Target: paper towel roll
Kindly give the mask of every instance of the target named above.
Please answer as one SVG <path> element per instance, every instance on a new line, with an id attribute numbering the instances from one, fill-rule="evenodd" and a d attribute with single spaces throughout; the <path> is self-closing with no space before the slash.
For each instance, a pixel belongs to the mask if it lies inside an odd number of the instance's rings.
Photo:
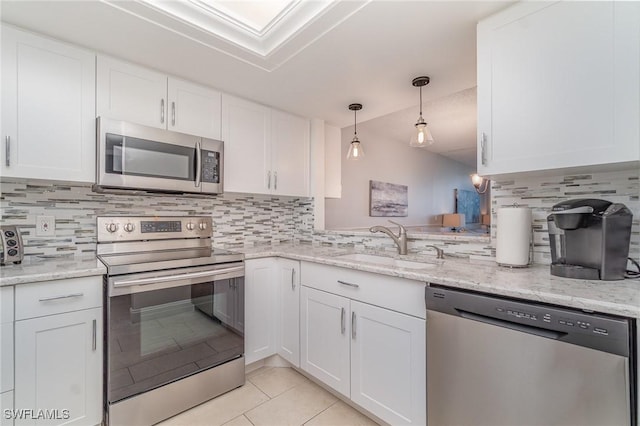
<path id="1" fill-rule="evenodd" d="M 498 208 L 497 215 L 496 246 L 496 262 L 501 265 L 520 267 L 527 266 L 529 262 L 531 236 L 532 218 L 531 209 L 524 207 Z"/>

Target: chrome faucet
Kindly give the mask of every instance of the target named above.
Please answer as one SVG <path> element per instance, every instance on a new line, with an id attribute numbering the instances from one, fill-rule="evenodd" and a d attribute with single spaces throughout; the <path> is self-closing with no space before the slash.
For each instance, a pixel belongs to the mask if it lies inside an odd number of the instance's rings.
<path id="1" fill-rule="evenodd" d="M 437 258 L 438 259 L 444 259 L 444 254 L 443 250 L 433 245 L 426 245 L 425 248 L 432 248 L 436 250 Z"/>
<path id="2" fill-rule="evenodd" d="M 382 232 L 388 235 L 396 243 L 400 255 L 407 255 L 407 235 L 406 230 L 404 226 L 396 222 L 389 220 L 389 222 L 399 226 L 399 235 L 397 236 L 388 228 L 384 226 L 374 226 L 369 229 L 372 233 L 378 232 Z"/>

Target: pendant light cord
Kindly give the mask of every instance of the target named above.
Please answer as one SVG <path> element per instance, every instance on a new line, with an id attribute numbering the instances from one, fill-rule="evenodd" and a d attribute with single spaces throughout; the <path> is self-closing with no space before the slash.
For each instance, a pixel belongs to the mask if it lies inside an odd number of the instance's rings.
<path id="1" fill-rule="evenodd" d="M 420 117 L 422 117 L 422 87 L 421 85 L 419 89 L 420 95 Z"/>
<path id="2" fill-rule="evenodd" d="M 354 136 L 357 136 L 357 109 L 354 109 Z"/>

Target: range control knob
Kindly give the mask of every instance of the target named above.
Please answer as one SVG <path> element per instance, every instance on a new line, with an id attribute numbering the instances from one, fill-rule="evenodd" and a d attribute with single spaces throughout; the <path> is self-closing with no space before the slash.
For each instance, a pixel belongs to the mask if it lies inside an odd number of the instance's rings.
<path id="1" fill-rule="evenodd" d="M 187 230 L 191 231 L 195 229 L 195 224 L 191 222 L 188 222 L 186 225 Z"/>
<path id="2" fill-rule="evenodd" d="M 124 229 L 125 231 L 130 233 L 130 232 L 134 231 L 135 227 L 136 226 L 132 223 L 127 223 L 124 225 Z"/>
<path id="3" fill-rule="evenodd" d="M 199 229 L 203 231 L 207 229 L 207 223 L 205 222 L 200 222 L 199 225 Z"/>
<path id="4" fill-rule="evenodd" d="M 109 223 L 107 224 L 106 225 L 106 229 L 109 233 L 113 233 L 117 231 L 118 229 L 118 225 L 115 223 Z"/>

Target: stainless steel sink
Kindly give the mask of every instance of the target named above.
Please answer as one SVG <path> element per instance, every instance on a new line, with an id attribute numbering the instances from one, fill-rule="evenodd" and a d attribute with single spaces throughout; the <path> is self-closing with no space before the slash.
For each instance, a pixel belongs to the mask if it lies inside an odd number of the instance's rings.
<path id="1" fill-rule="evenodd" d="M 434 263 L 428 263 L 398 259 L 384 256 L 357 253 L 355 254 L 351 254 L 336 256 L 336 258 L 358 262 L 361 262 L 375 264 L 383 266 L 393 266 L 402 268 L 419 270 L 420 269 L 429 269 L 438 265 Z"/>

